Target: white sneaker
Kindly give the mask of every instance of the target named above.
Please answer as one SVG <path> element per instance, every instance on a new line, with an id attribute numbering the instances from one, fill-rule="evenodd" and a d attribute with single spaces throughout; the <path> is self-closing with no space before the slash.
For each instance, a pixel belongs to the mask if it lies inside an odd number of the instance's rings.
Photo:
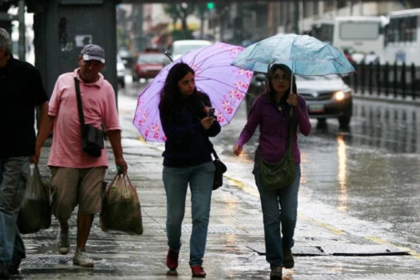
<path id="1" fill-rule="evenodd" d="M 94 263 L 92 259 L 90 259 L 85 249 L 82 250 L 77 250 L 73 259 L 73 264 L 78 265 L 84 267 L 93 267 L 94 265 Z"/>
<path id="2" fill-rule="evenodd" d="M 59 233 L 57 237 L 57 248 L 59 253 L 63 255 L 67 254 L 69 251 L 70 244 L 69 237 L 69 230 L 65 230 L 59 229 Z"/>

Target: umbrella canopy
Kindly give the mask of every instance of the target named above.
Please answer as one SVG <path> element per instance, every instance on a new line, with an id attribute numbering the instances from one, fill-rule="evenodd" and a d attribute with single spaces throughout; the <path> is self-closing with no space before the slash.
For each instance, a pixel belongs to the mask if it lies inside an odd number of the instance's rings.
<path id="1" fill-rule="evenodd" d="M 303 75 L 317 75 L 340 74 L 345 74 L 355 72 L 354 68 L 342 52 L 336 48 L 313 37 L 307 35 L 285 34 L 278 34 L 253 44 L 245 48 L 243 52 L 236 58 L 233 64 L 243 69 L 266 73 L 272 64 L 285 64 L 295 73 Z"/>
<path id="2" fill-rule="evenodd" d="M 163 131 L 160 119 L 158 106 L 160 101 L 160 92 L 164 85 L 169 70 L 176 64 L 182 62 L 187 63 L 195 72 L 195 81 L 197 90 L 201 91 L 209 95 L 218 121 L 222 126 L 227 124 L 231 121 L 241 102 L 245 96 L 251 80 L 253 72 L 242 69 L 232 65 L 233 61 L 243 49 L 242 47 L 221 43 L 217 43 L 210 46 L 191 51 L 183 55 L 179 59 L 163 68 L 153 81 L 140 93 L 133 123 L 146 141 L 159 142 L 164 142 L 166 138 Z"/>

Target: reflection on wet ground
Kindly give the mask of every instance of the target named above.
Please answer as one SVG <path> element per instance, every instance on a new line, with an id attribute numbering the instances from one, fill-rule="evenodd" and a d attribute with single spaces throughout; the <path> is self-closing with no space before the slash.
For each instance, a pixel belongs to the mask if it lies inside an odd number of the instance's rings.
<path id="1" fill-rule="evenodd" d="M 420 165 L 419 144 L 417 140 L 420 130 L 418 121 L 418 108 L 412 105 L 394 104 L 356 100 L 354 108 L 354 115 L 350 129 L 346 131 L 340 130 L 334 122 L 329 122 L 322 128 L 316 127 L 310 137 L 300 139 L 303 162 L 302 166 L 305 183 L 314 197 L 325 203 L 334 207 L 339 211 L 372 223 L 383 230 L 381 234 L 383 239 L 408 247 L 419 252 L 420 233 L 420 191 L 418 187 L 420 180 L 418 169 Z M 340 224 L 339 220 L 333 220 L 333 224 Z M 352 230 L 357 230 L 357 224 Z"/>
<path id="2" fill-rule="evenodd" d="M 418 106 L 406 104 L 397 104 L 360 100 L 355 100 L 353 110 L 353 116 L 351 124 L 349 128 L 340 128 L 332 120 L 326 123 L 315 123 L 315 134 L 324 134 L 341 133 L 345 142 L 351 145 L 366 146 L 394 153 L 414 153 L 420 151 L 420 144 L 418 140 L 420 133 L 420 123 L 416 120 L 420 119 L 419 114 Z"/>

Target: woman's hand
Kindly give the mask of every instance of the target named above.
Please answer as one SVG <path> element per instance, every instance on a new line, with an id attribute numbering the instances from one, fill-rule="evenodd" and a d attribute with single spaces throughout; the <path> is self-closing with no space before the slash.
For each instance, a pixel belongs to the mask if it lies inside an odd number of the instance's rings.
<path id="1" fill-rule="evenodd" d="M 238 156 L 241 154 L 243 147 L 239 145 L 235 144 L 233 148 L 233 153 Z"/>
<path id="2" fill-rule="evenodd" d="M 216 122 L 215 118 L 211 117 L 204 117 L 201 121 L 201 123 L 204 129 L 206 130 L 210 128 L 214 122 L 215 120 Z"/>
<path id="3" fill-rule="evenodd" d="M 206 106 L 205 105 L 203 109 L 205 113 L 208 117 L 210 107 Z"/>
<path id="4" fill-rule="evenodd" d="M 295 106 L 299 105 L 298 104 L 298 99 L 297 94 L 291 93 L 290 93 L 288 98 L 286 102 L 290 105 Z"/>

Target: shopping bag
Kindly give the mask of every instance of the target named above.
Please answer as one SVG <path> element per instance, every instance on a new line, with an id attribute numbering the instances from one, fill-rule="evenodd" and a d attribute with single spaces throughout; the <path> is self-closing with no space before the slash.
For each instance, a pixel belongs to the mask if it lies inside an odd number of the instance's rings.
<path id="1" fill-rule="evenodd" d="M 103 231 L 114 230 L 130 233 L 135 233 L 141 235 L 143 232 L 143 228 L 141 210 L 140 202 L 135 187 L 134 187 L 126 174 L 117 174 L 115 177 L 107 188 L 105 194 L 102 211 L 100 215 L 100 226 Z"/>
<path id="2" fill-rule="evenodd" d="M 51 207 L 50 188 L 48 183 L 43 180 L 39 171 L 38 165 L 35 164 L 32 174 L 29 174 L 20 211 L 18 215 L 17 224 L 20 233 L 25 234 L 35 233 L 43 229 L 48 229 L 51 224 Z"/>

